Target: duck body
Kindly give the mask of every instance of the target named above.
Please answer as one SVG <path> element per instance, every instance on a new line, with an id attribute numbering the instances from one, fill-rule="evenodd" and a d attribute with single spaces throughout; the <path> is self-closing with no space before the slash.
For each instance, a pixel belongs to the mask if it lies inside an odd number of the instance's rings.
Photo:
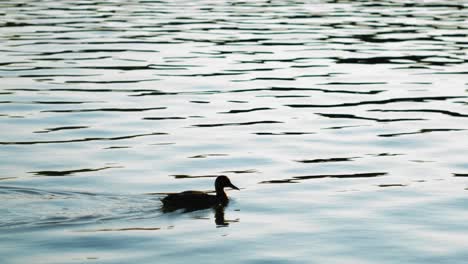
<path id="1" fill-rule="evenodd" d="M 182 209 L 180 208 L 192 209 L 190 208 L 196 209 L 200 209 L 209 208 L 215 206 L 219 204 L 223 204 L 228 202 L 228 199 L 218 199 L 218 196 L 208 194 L 204 192 L 196 191 L 185 191 L 180 193 L 170 194 L 163 199 L 162 200 L 163 205 L 165 208 Z"/>
<path id="2" fill-rule="evenodd" d="M 238 190 L 240 189 L 234 186 L 226 176 L 218 176 L 215 182 L 216 195 L 212 195 L 204 192 L 198 191 L 186 191 L 179 193 L 170 194 L 165 197 L 161 200 L 163 204 L 163 209 L 166 211 L 172 211 L 180 209 L 184 209 L 187 211 L 192 211 L 196 210 L 205 209 L 218 206 L 225 206 L 229 203 L 229 199 L 224 191 L 224 187 L 230 187 Z"/>

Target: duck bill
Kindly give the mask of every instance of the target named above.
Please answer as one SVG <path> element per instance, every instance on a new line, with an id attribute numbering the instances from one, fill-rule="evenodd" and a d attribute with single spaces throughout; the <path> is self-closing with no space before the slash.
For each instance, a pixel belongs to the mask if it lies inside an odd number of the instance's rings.
<path id="1" fill-rule="evenodd" d="M 231 188 L 236 190 L 240 190 L 240 189 L 231 183 L 229 186 Z"/>

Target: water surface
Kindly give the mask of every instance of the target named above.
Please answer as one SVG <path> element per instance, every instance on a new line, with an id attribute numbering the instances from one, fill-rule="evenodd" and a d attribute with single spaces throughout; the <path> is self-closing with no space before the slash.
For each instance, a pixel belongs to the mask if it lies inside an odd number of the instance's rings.
<path id="1" fill-rule="evenodd" d="M 15 0 L 0 2 L 0 78 L 0 160 L 0 251 L 3 263 L 218 263 L 220 259 L 228 263 L 464 263 L 468 258 L 467 190 L 468 44 L 468 1 L 459 1 L 149 1 L 143 0 L 121 1 L 32 1 Z M 160 200 L 164 193 L 188 190 L 212 190 L 216 175 L 227 175 L 242 191 L 228 191 L 233 200 L 222 210 L 162 213 Z"/>

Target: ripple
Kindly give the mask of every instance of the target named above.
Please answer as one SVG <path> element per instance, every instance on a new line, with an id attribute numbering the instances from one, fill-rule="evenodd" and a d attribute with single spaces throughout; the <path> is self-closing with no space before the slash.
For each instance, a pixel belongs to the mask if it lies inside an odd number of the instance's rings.
<path id="1" fill-rule="evenodd" d="M 159 110 L 168 109 L 165 107 L 153 107 L 149 108 L 108 108 L 88 109 L 80 109 L 60 110 L 44 110 L 40 112 L 49 113 L 63 113 L 84 112 L 139 112 L 155 110 Z"/>
<path id="2" fill-rule="evenodd" d="M 347 90 L 335 90 L 329 89 L 311 88 L 289 87 L 272 87 L 268 88 L 256 88 L 244 89 L 232 90 L 228 92 L 234 93 L 247 92 L 268 91 L 274 91 L 289 92 L 294 91 L 292 92 L 305 91 L 317 91 L 325 93 L 334 93 L 355 94 L 368 94 L 370 95 L 377 94 L 385 91 L 383 90 L 359 91 Z M 290 96 L 292 95 L 287 95 Z"/>
<path id="3" fill-rule="evenodd" d="M 175 175 L 170 175 L 172 176 L 176 179 L 180 179 L 193 178 L 215 178 L 223 175 L 195 175 L 179 174 L 173 174 Z"/>
<path id="4" fill-rule="evenodd" d="M 446 110 L 432 109 L 384 109 L 386 110 L 380 109 L 373 109 L 367 111 L 376 112 L 413 112 L 432 113 L 438 113 L 450 116 L 457 117 L 468 117 L 468 114 L 463 114 L 456 112 Z"/>
<path id="5" fill-rule="evenodd" d="M 76 142 L 97 141 L 113 141 L 129 139 L 141 137 L 151 136 L 158 135 L 167 135 L 167 133 L 155 132 L 153 133 L 139 134 L 123 136 L 115 137 L 99 137 L 81 138 L 77 139 L 61 140 L 38 141 L 21 141 L 13 142 L 15 141 L 9 142 L 0 142 L 0 145 L 25 145 L 46 144 L 71 143 Z"/>
<path id="6" fill-rule="evenodd" d="M 50 104 L 55 105 L 60 104 L 58 105 L 65 104 L 80 104 L 93 103 L 97 103 L 99 102 L 87 101 L 34 101 L 31 103 L 38 104 Z"/>
<path id="7" fill-rule="evenodd" d="M 247 126 L 261 124 L 273 124 L 282 123 L 284 122 L 276 121 L 271 121 L 268 120 L 264 121 L 255 121 L 249 122 L 231 123 L 227 123 L 209 124 L 201 124 L 191 125 L 194 127 L 213 127 L 232 126 Z"/>
<path id="8" fill-rule="evenodd" d="M 439 129 L 420 129 L 419 131 L 413 132 L 394 133 L 384 134 L 380 134 L 377 136 L 382 137 L 392 137 L 408 135 L 420 134 L 436 132 L 442 132 L 459 131 L 463 131 L 467 129 L 449 129 L 441 128 Z"/>
<path id="9" fill-rule="evenodd" d="M 70 92 L 77 93 L 75 92 L 94 93 L 128 93 L 149 92 L 162 92 L 158 90 L 150 89 L 120 89 L 98 88 L 53 88 L 45 89 L 25 88 L 13 88 L 7 90 L 16 91 L 24 91 L 33 92 L 31 91 L 40 92 Z"/>
<path id="10" fill-rule="evenodd" d="M 25 74 L 23 75 L 18 75 L 18 77 L 28 78 L 32 78 L 53 77 L 83 77 L 100 76 L 96 74 L 83 75 L 85 74 Z"/>
<path id="11" fill-rule="evenodd" d="M 326 83 L 318 84 L 320 85 L 343 85 L 347 86 L 354 85 L 384 85 L 388 83 L 386 82 L 330 82 Z"/>
<path id="12" fill-rule="evenodd" d="M 232 73 L 220 72 L 218 73 L 213 73 L 195 74 L 157 74 L 160 76 L 169 76 L 186 77 L 204 77 L 223 76 L 228 76 L 241 75 L 244 73 Z"/>
<path id="13" fill-rule="evenodd" d="M 244 170 L 238 170 L 224 171 L 221 173 L 230 173 L 239 174 L 243 174 L 258 173 L 258 171 L 254 169 L 248 169 Z"/>
<path id="14" fill-rule="evenodd" d="M 333 114 L 319 113 L 315 113 L 318 115 L 330 118 L 341 118 L 350 119 L 367 120 L 379 122 L 392 122 L 411 121 L 420 121 L 425 120 L 427 119 L 417 118 L 408 118 L 388 119 L 382 119 L 366 117 L 362 117 L 354 115 L 348 114 Z"/>
<path id="15" fill-rule="evenodd" d="M 78 173 L 94 172 L 99 171 L 105 170 L 113 168 L 123 168 L 121 167 L 100 167 L 102 168 L 88 169 L 90 168 L 73 170 L 57 171 L 38 171 L 28 172 L 32 174 L 33 174 L 37 176 L 71 176 Z"/>
<path id="16" fill-rule="evenodd" d="M 108 228 L 92 230 L 81 230 L 78 232 L 113 232 L 132 231 L 158 231 L 162 229 L 158 227 L 128 227 L 126 228 Z"/>
<path id="17" fill-rule="evenodd" d="M 435 65 L 440 66 L 454 64 L 462 64 L 468 62 L 465 60 L 448 56 L 426 55 L 409 55 L 407 56 L 402 56 L 388 57 L 384 56 L 364 58 L 335 58 L 336 63 L 357 64 L 373 64 L 371 65 L 380 64 L 400 64 L 417 63 L 429 65 Z M 428 59 L 445 59 L 448 61 L 431 61 Z"/>
<path id="18" fill-rule="evenodd" d="M 310 159 L 300 160 L 296 160 L 296 162 L 305 163 L 319 163 L 336 162 L 343 162 L 352 161 L 355 159 L 360 158 L 358 157 L 347 157 L 345 158 L 336 158 L 318 159 Z"/>
<path id="19" fill-rule="evenodd" d="M 186 119 L 188 118 L 182 117 L 144 117 L 143 120 L 181 120 Z"/>
<path id="20" fill-rule="evenodd" d="M 259 108 L 245 109 L 232 110 L 225 112 L 220 112 L 218 113 L 227 114 L 231 114 L 244 113 L 257 111 L 268 110 L 274 110 L 274 108 L 264 107 L 257 107 Z"/>
<path id="21" fill-rule="evenodd" d="M 45 129 L 40 131 L 36 131 L 33 133 L 48 133 L 57 131 L 66 130 L 82 129 L 89 128 L 89 126 L 67 126 L 63 127 L 47 128 Z"/>
<path id="22" fill-rule="evenodd" d="M 129 146 L 112 146 L 104 148 L 105 149 L 121 149 L 132 148 Z"/>
<path id="23" fill-rule="evenodd" d="M 129 83 L 133 83 L 148 82 L 157 81 L 161 79 L 139 79 L 137 80 L 121 80 L 103 81 L 96 81 L 98 80 L 91 81 L 75 80 L 71 80 L 65 81 L 65 83 L 82 84 L 90 83 L 99 84 L 110 84 Z"/>
<path id="24" fill-rule="evenodd" d="M 349 128 L 364 127 L 361 125 L 350 125 L 348 126 L 336 126 L 323 128 L 321 129 L 334 130 L 339 130 Z"/>
<path id="25" fill-rule="evenodd" d="M 331 178 L 345 179 L 352 178 L 370 178 L 382 176 L 387 175 L 387 173 L 385 172 L 377 172 L 375 173 L 363 173 L 347 174 L 343 174 L 321 175 L 315 175 L 299 176 L 295 176 L 289 179 L 273 180 L 264 181 L 260 182 L 261 184 L 266 183 L 293 183 L 302 180 L 314 179 Z"/>
<path id="26" fill-rule="evenodd" d="M 378 187 L 386 188 L 391 187 L 405 187 L 409 185 L 404 184 L 379 184 Z"/>
<path id="27" fill-rule="evenodd" d="M 313 132 L 256 132 L 252 134 L 263 136 L 282 136 L 286 135 L 291 136 L 296 136 L 303 135 L 316 134 Z"/>
<path id="28" fill-rule="evenodd" d="M 234 82 L 245 82 L 258 81 L 256 80 L 263 81 L 294 81 L 297 79 L 293 77 L 257 77 L 255 78 L 254 78 L 246 80 L 231 80 Z"/>
<path id="29" fill-rule="evenodd" d="M 142 50 L 136 49 L 80 49 L 76 50 L 66 50 L 56 51 L 44 52 L 34 53 L 30 55 L 43 56 L 48 56 L 62 54 L 70 54 L 85 53 L 83 54 L 90 53 L 115 53 L 130 52 L 134 52 L 139 53 L 137 52 L 148 53 L 156 53 L 159 51 L 151 50 L 146 50 L 140 49 Z"/>
<path id="30" fill-rule="evenodd" d="M 196 159 L 201 158 L 216 157 L 228 156 L 228 154 L 199 154 L 201 155 L 197 155 L 189 157 L 190 158 L 198 158 Z"/>
<path id="31" fill-rule="evenodd" d="M 346 107 L 363 105 L 376 104 L 386 104 L 404 102 L 418 102 L 439 101 L 443 101 L 453 99 L 466 98 L 466 96 L 435 96 L 431 97 L 423 97 L 401 98 L 393 98 L 384 100 L 364 101 L 351 103 L 333 104 L 324 105 L 304 104 L 289 104 L 285 106 L 296 108 L 319 108 L 324 107 L 322 108 L 329 107 Z"/>
<path id="32" fill-rule="evenodd" d="M 369 155 L 376 157 L 382 157 L 397 156 L 403 155 L 405 154 L 391 153 L 381 153 L 377 154 L 366 154 Z"/>

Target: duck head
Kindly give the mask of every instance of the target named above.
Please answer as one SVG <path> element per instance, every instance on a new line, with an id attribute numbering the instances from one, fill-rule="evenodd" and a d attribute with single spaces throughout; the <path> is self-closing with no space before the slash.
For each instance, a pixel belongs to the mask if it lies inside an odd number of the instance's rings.
<path id="1" fill-rule="evenodd" d="M 215 184 L 215 188 L 218 192 L 218 190 L 222 190 L 226 187 L 229 187 L 233 189 L 240 190 L 239 188 L 232 184 L 228 177 L 223 175 L 224 176 L 218 176 L 216 179 Z"/>

